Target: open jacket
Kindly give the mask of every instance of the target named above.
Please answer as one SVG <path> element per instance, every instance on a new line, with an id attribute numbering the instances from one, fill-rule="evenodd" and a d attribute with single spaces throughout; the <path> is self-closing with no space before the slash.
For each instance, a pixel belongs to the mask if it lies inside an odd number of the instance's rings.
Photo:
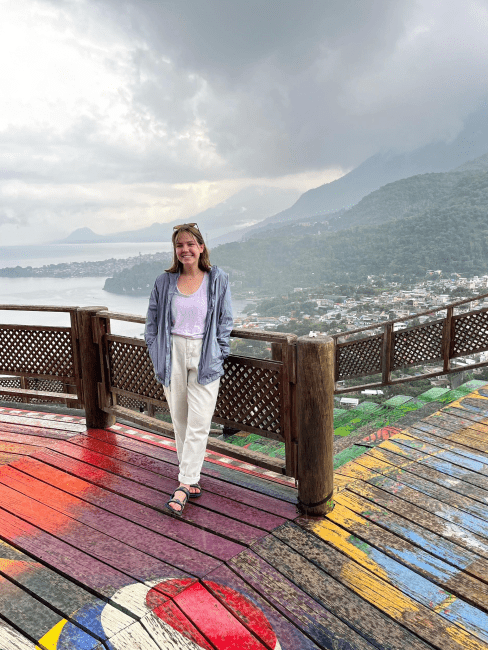
<path id="1" fill-rule="evenodd" d="M 201 355 L 198 369 L 197 380 L 199 384 L 209 384 L 224 374 L 223 361 L 229 354 L 230 348 L 229 344 L 230 334 L 233 328 L 232 308 L 228 274 L 213 265 L 209 273 L 207 288 L 207 309 Z M 172 367 L 171 360 L 171 301 L 177 290 L 177 282 L 181 273 L 164 273 L 157 277 L 150 297 L 145 329 L 145 338 L 157 380 L 165 386 L 170 385 Z"/>

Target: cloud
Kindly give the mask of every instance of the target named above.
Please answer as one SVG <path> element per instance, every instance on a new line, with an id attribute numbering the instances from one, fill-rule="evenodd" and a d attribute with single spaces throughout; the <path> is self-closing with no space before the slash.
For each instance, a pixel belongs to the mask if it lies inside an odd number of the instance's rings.
<path id="1" fill-rule="evenodd" d="M 348 170 L 382 149 L 408 150 L 436 140 L 452 140 L 461 129 L 465 118 L 486 99 L 488 3 L 484 0 L 327 0 L 249 0 L 242 2 L 219 0 L 19 0 L 15 3 L 0 2 L 0 19 L 6 28 L 0 44 L 0 57 L 11 64 L 0 69 L 0 191 L 4 205 L 0 223 L 65 224 L 67 213 L 76 226 L 98 223 L 107 231 L 119 221 L 125 227 L 145 225 L 155 220 L 188 217 L 250 184 L 286 182 L 305 191 Z M 5 199 L 16 179 L 20 192 Z M 154 192 L 159 193 L 159 203 L 147 197 Z M 151 188 L 146 196 L 138 187 Z"/>

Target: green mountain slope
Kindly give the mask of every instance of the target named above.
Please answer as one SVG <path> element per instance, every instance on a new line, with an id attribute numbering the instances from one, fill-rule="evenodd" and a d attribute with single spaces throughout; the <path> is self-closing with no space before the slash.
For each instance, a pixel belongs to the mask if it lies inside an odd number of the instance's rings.
<path id="1" fill-rule="evenodd" d="M 307 226 L 295 223 L 252 238 L 244 242 L 234 242 L 216 248 L 211 255 L 212 262 L 231 272 L 232 279 L 242 281 L 242 287 L 274 294 L 299 286 L 312 287 L 324 282 L 350 283 L 363 281 L 367 275 L 401 275 L 407 278 L 422 277 L 428 269 L 467 274 L 488 274 L 488 171 L 471 171 L 416 176 L 385 186 L 342 215 L 340 219 L 348 227 L 333 233 L 323 222 Z M 120 283 L 122 276 L 107 280 L 107 290 L 118 292 L 147 292 L 157 273 L 141 264 L 133 271 L 125 271 L 123 291 Z"/>

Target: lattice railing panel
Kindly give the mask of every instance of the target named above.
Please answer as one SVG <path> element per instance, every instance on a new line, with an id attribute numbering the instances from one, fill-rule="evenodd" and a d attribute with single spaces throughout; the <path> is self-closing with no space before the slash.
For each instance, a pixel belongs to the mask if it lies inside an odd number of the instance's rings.
<path id="1" fill-rule="evenodd" d="M 147 409 L 147 404 L 143 401 L 123 395 L 117 395 L 116 400 L 118 405 L 137 411 L 142 412 Z"/>
<path id="2" fill-rule="evenodd" d="M 15 388 L 17 389 L 21 387 L 20 377 L 11 377 L 7 378 L 0 378 L 0 386 L 8 388 Z M 0 395 L 0 401 L 18 403 L 22 402 L 22 397 L 16 396 Z"/>
<path id="3" fill-rule="evenodd" d="M 164 393 L 162 385 L 156 380 L 152 363 L 146 347 L 128 342 L 107 339 L 108 347 L 111 381 L 111 386 L 117 388 L 146 397 L 157 399 L 164 399 Z"/>
<path id="4" fill-rule="evenodd" d="M 442 359 L 442 342 L 444 326 L 444 321 L 437 321 L 422 326 L 398 331 L 392 333 L 392 357 L 391 370 L 393 370 L 416 364 L 437 361 Z"/>
<path id="5" fill-rule="evenodd" d="M 340 380 L 355 377 L 373 374 L 381 372 L 381 356 L 383 339 L 383 335 L 377 335 L 339 345 L 336 351 L 336 380 Z"/>
<path id="6" fill-rule="evenodd" d="M 246 360 L 231 356 L 224 363 L 225 374 L 221 379 L 219 395 L 215 412 L 215 417 L 230 420 L 236 423 L 254 427 L 263 430 L 283 435 L 281 419 L 282 401 L 282 366 L 270 367 L 262 367 L 253 364 L 252 360 Z"/>
<path id="7" fill-rule="evenodd" d="M 478 312 L 473 312 L 468 314 L 454 317 L 454 331 L 452 357 L 460 356 L 477 352 L 488 350 L 488 311 L 482 311 Z"/>
<path id="8" fill-rule="evenodd" d="M 66 377 L 74 377 L 74 370 L 71 337 L 71 330 L 67 328 L 52 328 L 12 326 L 1 325 L 0 330 L 0 372 L 13 372 Z"/>

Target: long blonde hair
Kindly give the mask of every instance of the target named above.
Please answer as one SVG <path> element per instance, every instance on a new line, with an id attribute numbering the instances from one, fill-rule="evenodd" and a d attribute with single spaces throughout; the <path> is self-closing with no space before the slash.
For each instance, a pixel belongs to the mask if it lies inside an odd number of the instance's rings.
<path id="1" fill-rule="evenodd" d="M 173 262 L 170 268 L 166 269 L 167 272 L 174 273 L 181 272 L 183 267 L 182 263 L 178 260 L 176 252 L 176 244 L 182 232 L 186 232 L 193 236 L 197 243 L 205 247 L 199 257 L 198 264 L 200 270 L 208 272 L 211 270 L 211 266 L 209 256 L 209 252 L 202 235 L 197 227 L 189 224 L 184 224 L 175 230 L 174 231 L 172 236 L 173 252 Z"/>

